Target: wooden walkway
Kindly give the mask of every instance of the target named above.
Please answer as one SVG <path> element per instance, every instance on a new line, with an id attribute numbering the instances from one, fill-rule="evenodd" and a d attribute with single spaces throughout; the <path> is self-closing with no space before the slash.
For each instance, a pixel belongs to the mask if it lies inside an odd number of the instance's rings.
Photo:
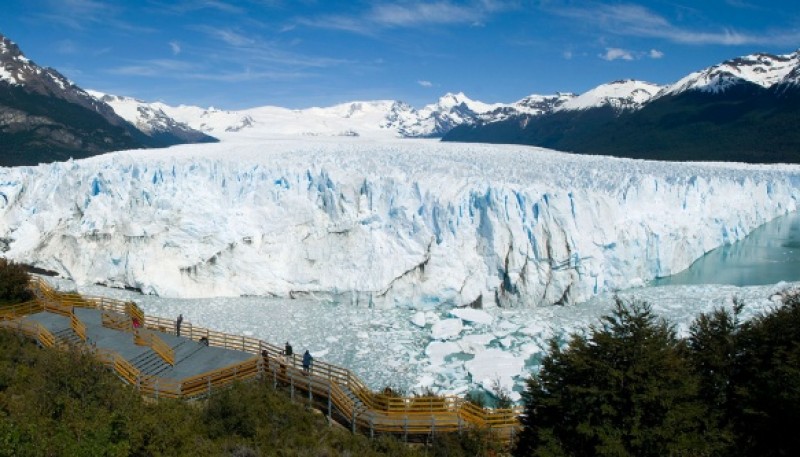
<path id="1" fill-rule="evenodd" d="M 520 428 L 520 409 L 485 409 L 457 397 L 399 397 L 373 392 L 350 370 L 316 360 L 310 373 L 302 371 L 300 356 L 284 356 L 280 347 L 257 339 L 227 334 L 183 323 L 180 336 L 175 335 L 175 321 L 145 315 L 135 303 L 56 292 L 42 279 L 36 278 L 30 283 L 37 299 L 27 303 L 0 308 L 0 326 L 25 334 L 47 347 L 77 347 L 91 351 L 122 380 L 138 389 L 142 395 L 158 398 L 176 398 L 191 399 L 205 396 L 236 381 L 259 378 L 288 387 L 290 395 L 310 402 L 334 420 L 356 432 L 368 434 L 393 434 L 407 440 L 422 439 L 440 433 L 459 432 L 470 427 L 485 428 L 502 441 L 511 441 Z"/>

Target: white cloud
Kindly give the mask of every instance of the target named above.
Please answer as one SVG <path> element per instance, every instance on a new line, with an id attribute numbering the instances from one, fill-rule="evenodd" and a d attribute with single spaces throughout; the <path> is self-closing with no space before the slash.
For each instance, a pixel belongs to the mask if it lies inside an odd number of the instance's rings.
<path id="1" fill-rule="evenodd" d="M 570 51 L 564 51 L 562 54 L 563 58 L 567 60 L 571 60 L 573 57 L 573 53 Z"/>
<path id="2" fill-rule="evenodd" d="M 629 51 L 624 49 L 618 48 L 606 48 L 606 52 L 604 54 L 600 54 L 599 57 L 603 59 L 608 61 L 621 60 L 634 60 L 634 55 Z"/>
<path id="3" fill-rule="evenodd" d="M 663 58 L 664 54 L 663 52 L 656 49 L 651 49 L 648 54 L 649 57 L 653 59 L 658 59 Z"/>
<path id="4" fill-rule="evenodd" d="M 433 86 L 433 85 L 430 81 L 424 80 L 420 80 L 416 82 L 422 87 L 429 88 Z"/>
<path id="5" fill-rule="evenodd" d="M 586 7 L 574 6 L 561 6 L 551 7 L 549 3 L 543 9 L 553 14 L 578 21 L 582 24 L 593 26 L 603 32 L 626 36 L 632 36 L 664 39 L 671 42 L 696 45 L 711 44 L 723 45 L 774 44 L 796 45 L 800 40 L 800 32 L 796 29 L 780 30 L 774 29 L 759 33 L 742 32 L 726 27 L 710 31 L 704 30 L 700 31 L 676 26 L 664 17 L 642 6 L 633 4 L 607 4 L 593 3 Z"/>
<path id="6" fill-rule="evenodd" d="M 169 45 L 173 54 L 173 55 L 177 55 L 181 53 L 181 47 L 178 41 L 171 41 L 170 40 Z"/>
<path id="7" fill-rule="evenodd" d="M 367 35 L 375 35 L 376 29 L 405 27 L 409 28 L 433 25 L 464 24 L 475 27 L 484 27 L 488 16 L 496 12 L 516 7 L 515 2 L 500 2 L 492 0 L 475 0 L 467 2 L 455 2 L 447 0 L 431 1 L 424 1 L 417 0 L 405 2 L 381 2 L 373 4 L 371 8 L 361 14 L 352 16 L 346 15 L 331 15 L 314 18 L 298 19 L 298 23 L 309 26 L 347 31 Z"/>

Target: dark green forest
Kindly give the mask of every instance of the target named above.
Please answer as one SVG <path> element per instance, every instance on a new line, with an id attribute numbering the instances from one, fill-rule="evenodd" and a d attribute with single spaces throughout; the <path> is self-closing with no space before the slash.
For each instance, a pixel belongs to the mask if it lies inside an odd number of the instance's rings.
<path id="1" fill-rule="evenodd" d="M 800 436 L 795 430 L 800 421 L 800 293 L 784 295 L 784 304 L 745 323 L 739 320 L 743 305 L 736 299 L 732 310 L 719 309 L 699 316 L 692 325 L 688 339 L 679 339 L 669 324 L 655 315 L 646 303 L 617 301 L 615 310 L 585 335 L 573 335 L 565 346 L 554 340 L 539 374 L 530 379 L 524 397 L 523 432 L 513 453 L 520 456 L 800 456 Z"/>
<path id="2" fill-rule="evenodd" d="M 800 89 L 783 87 L 765 89 L 755 85 L 744 83 L 721 94 L 692 91 L 656 99 L 638 110 L 620 112 L 608 106 L 576 111 L 562 111 L 536 116 L 516 116 L 502 121 L 458 126 L 444 136 L 443 141 L 474 142 L 532 145 L 581 154 L 673 161 L 735 161 L 751 163 L 800 163 L 800 131 L 795 127 L 800 119 Z"/>

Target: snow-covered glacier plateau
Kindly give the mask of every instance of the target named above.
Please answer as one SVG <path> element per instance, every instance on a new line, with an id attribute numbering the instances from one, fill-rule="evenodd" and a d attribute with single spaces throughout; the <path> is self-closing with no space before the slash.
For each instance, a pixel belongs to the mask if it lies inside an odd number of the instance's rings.
<path id="1" fill-rule="evenodd" d="M 185 298 L 223 296 L 333 297 L 379 308 L 394 305 L 413 307 L 442 303 L 478 306 L 534 305 L 583 301 L 598 293 L 631 287 L 684 269 L 710 249 L 740 239 L 763 222 L 797 209 L 800 192 L 800 166 L 703 163 L 666 163 L 567 154 L 533 147 L 443 143 L 427 140 L 371 140 L 360 138 L 303 138 L 179 146 L 161 150 L 122 151 L 79 161 L 0 169 L 0 245 L 8 257 L 56 272 L 79 283 L 134 287 L 159 296 Z"/>

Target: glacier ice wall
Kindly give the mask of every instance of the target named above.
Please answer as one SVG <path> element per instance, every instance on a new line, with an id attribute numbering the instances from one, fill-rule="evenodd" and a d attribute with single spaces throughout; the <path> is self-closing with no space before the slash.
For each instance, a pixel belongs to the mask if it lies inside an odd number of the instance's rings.
<path id="1" fill-rule="evenodd" d="M 633 286 L 683 269 L 712 248 L 740 239 L 755 227 L 779 215 L 797 209 L 800 192 L 800 166 L 664 163 L 572 155 L 522 146 L 465 145 L 416 140 L 315 139 L 180 146 L 158 151 L 125 151 L 79 161 L 0 170 L 0 235 L 6 256 L 57 272 L 78 282 L 135 287 L 147 293 L 177 297 L 260 295 L 289 296 L 330 296 L 378 306 L 393 304 L 415 306 L 445 302 L 462 305 L 479 301 L 484 305 L 536 305 L 580 301 L 600 292 Z"/>

